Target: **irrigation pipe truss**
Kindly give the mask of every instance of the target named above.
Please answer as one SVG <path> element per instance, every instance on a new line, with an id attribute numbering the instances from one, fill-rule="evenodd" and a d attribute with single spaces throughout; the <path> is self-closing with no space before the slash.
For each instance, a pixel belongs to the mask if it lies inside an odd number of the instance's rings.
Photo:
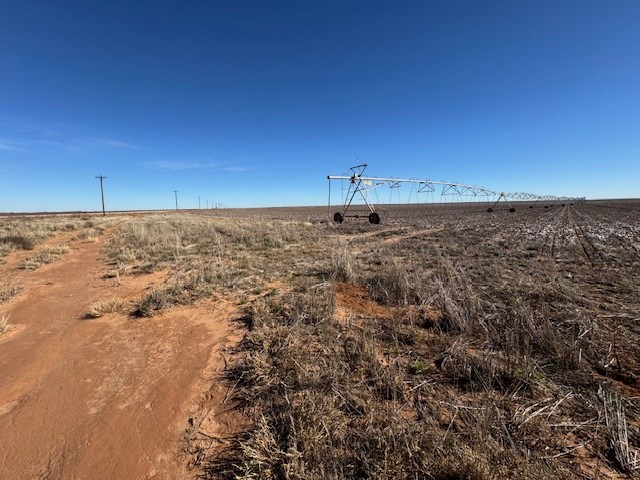
<path id="1" fill-rule="evenodd" d="M 380 217 L 370 197 L 369 193 L 377 188 L 385 185 L 390 188 L 397 188 L 404 184 L 410 184 L 417 187 L 416 193 L 435 193 L 439 191 L 441 196 L 447 195 L 458 196 L 469 196 L 479 199 L 497 198 L 491 207 L 487 209 L 490 213 L 500 201 L 506 202 L 510 211 L 516 211 L 510 201 L 531 201 L 535 203 L 541 201 L 570 201 L 574 202 L 584 201 L 584 197 L 564 197 L 549 195 L 540 195 L 524 192 L 500 192 L 484 187 L 453 182 L 413 179 L 406 179 L 386 177 L 371 177 L 362 175 L 368 165 L 363 164 L 351 167 L 352 175 L 331 175 L 327 176 L 329 183 L 329 195 L 328 208 L 331 209 L 331 181 L 338 180 L 350 182 L 341 210 L 334 213 L 333 218 L 335 222 L 342 223 L 347 216 L 357 218 L 366 216 L 370 223 L 376 224 L 380 223 Z M 364 215 L 356 213 L 348 214 L 357 195 L 364 201 L 368 212 Z"/>

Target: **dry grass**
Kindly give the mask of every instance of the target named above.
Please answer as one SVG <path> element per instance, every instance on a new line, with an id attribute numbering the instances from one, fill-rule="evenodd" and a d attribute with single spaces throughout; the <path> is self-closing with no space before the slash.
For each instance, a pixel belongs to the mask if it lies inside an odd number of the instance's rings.
<path id="1" fill-rule="evenodd" d="M 5 303 L 16 295 L 20 293 L 24 290 L 24 286 L 17 284 L 13 284 L 0 284 L 0 304 Z"/>
<path id="2" fill-rule="evenodd" d="M 0 315 L 0 334 L 2 334 L 6 332 L 9 328 L 8 316 L 4 315 Z"/>
<path id="3" fill-rule="evenodd" d="M 59 246 L 45 246 L 40 252 L 33 256 L 26 259 L 20 264 L 20 268 L 28 270 L 34 270 L 40 267 L 40 266 L 52 263 L 58 260 L 63 254 L 67 253 L 71 250 L 68 245 L 61 245 Z"/>
<path id="4" fill-rule="evenodd" d="M 14 249 L 27 250 L 33 250 L 35 246 L 51 235 L 58 232 L 64 232 L 76 230 L 82 227 L 85 221 L 77 218 L 47 217 L 42 218 L 32 217 L 20 217 L 16 218 L 7 218 L 3 219 L 0 229 L 0 254 L 5 255 Z"/>
<path id="5" fill-rule="evenodd" d="M 85 315 L 85 318 L 92 319 L 101 317 L 107 314 L 114 313 L 120 313 L 125 312 L 128 304 L 125 300 L 118 298 L 113 299 L 96 302 L 89 307 Z"/>
<path id="6" fill-rule="evenodd" d="M 493 478 L 497 477 L 548 478 L 559 472 L 542 462 L 519 462 L 526 449 L 519 447 L 505 451 L 507 438 L 518 441 L 518 435 L 511 432 L 513 419 L 502 416 L 507 399 L 494 393 L 494 387 L 476 386 L 475 391 L 483 397 L 481 402 L 470 403 L 462 399 L 457 390 L 467 391 L 467 378 L 459 378 L 462 364 L 441 375 L 424 350 L 429 344 L 444 355 L 463 350 L 463 345 L 448 345 L 445 340 L 434 342 L 425 331 L 411 326 L 411 320 L 399 318 L 392 320 L 371 319 L 348 327 L 334 320 L 335 299 L 331 287 L 309 286 L 285 296 L 262 300 L 249 308 L 248 317 L 251 332 L 242 346 L 243 360 L 228 372 L 230 381 L 243 387 L 239 398 L 249 417 L 257 419 L 254 429 L 237 445 L 236 464 L 222 461 L 211 465 L 209 472 L 212 477 L 271 478 L 422 478 Z M 492 373 L 487 363 L 478 361 L 477 365 Z M 496 367 L 495 379 L 502 375 L 501 368 Z M 488 441 L 491 448 L 477 448 Z"/>
<path id="7" fill-rule="evenodd" d="M 39 244 L 52 235 L 69 234 L 75 239 L 90 239 L 98 236 L 110 225 L 119 220 L 113 217 L 61 216 L 44 216 L 4 217 L 0 223 L 0 258 L 15 250 L 32 250 Z"/>
<path id="8" fill-rule="evenodd" d="M 617 463 L 621 471 L 631 474 L 640 471 L 640 449 L 637 444 L 634 446 L 630 440 L 630 435 L 623 401 L 615 394 L 607 394 L 601 391 L 601 397 L 604 406 L 605 422 L 609 444 L 613 457 Z"/>
<path id="9" fill-rule="evenodd" d="M 483 218 L 454 218 L 439 234 L 423 237 L 409 234 L 390 243 L 357 225 L 323 233 L 324 250 L 311 238 L 307 238 L 307 270 L 296 279 L 294 291 L 249 304 L 246 320 L 249 331 L 228 374 L 228 381 L 239 388 L 237 398 L 248 417 L 256 420 L 253 428 L 224 456 L 210 462 L 205 478 L 576 478 L 637 473 L 640 405 L 637 386 L 640 354 L 638 322 L 640 306 L 629 282 L 637 272 L 638 262 L 618 265 L 616 270 L 594 270 L 582 250 L 558 234 L 552 257 L 530 248 L 538 227 L 526 227 L 533 237 L 511 231 L 509 223 L 496 229 Z M 350 301 L 339 307 L 352 309 L 338 318 L 335 309 L 342 301 L 331 286 L 336 280 L 364 287 L 380 307 L 356 309 Z M 604 296 L 588 292 L 594 277 L 608 281 L 617 301 L 603 304 Z M 626 256 L 628 251 L 622 248 L 609 254 Z M 290 263 L 303 261 L 291 254 Z"/>
<path id="10" fill-rule="evenodd" d="M 346 246 L 342 245 L 340 249 L 332 255 L 332 280 L 339 282 L 343 282 L 348 283 L 353 281 L 356 276 L 353 264 L 353 259 Z"/>
<path id="11" fill-rule="evenodd" d="M 130 219 L 121 225 L 117 234 L 108 241 L 105 248 L 114 276 L 147 274 L 160 270 L 169 269 L 173 272 L 166 284 L 150 292 L 138 301 L 132 315 L 142 317 L 151 316 L 170 306 L 190 304 L 221 291 L 233 292 L 241 297 L 276 278 L 280 278 L 283 262 L 289 261 L 293 252 L 298 259 L 302 240 L 311 236 L 311 224 L 290 222 L 251 221 L 232 219 L 217 219 L 184 215 L 169 214 L 152 216 L 141 219 Z"/>

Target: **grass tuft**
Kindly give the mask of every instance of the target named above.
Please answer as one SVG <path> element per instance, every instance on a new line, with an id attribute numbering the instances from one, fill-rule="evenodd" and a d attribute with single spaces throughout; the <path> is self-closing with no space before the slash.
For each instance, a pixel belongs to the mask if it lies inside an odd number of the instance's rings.
<path id="1" fill-rule="evenodd" d="M 123 300 L 118 298 L 108 300 L 96 302 L 90 306 L 85 314 L 85 318 L 90 319 L 98 318 L 104 315 L 112 313 L 119 313 L 123 312 L 126 307 L 127 303 Z"/>
<path id="2" fill-rule="evenodd" d="M 350 283 L 354 281 L 356 277 L 355 269 L 353 263 L 354 260 L 349 252 L 346 248 L 342 248 L 333 254 L 332 259 L 332 269 L 331 278 L 335 281 L 347 283 Z"/>
<path id="3" fill-rule="evenodd" d="M 16 295 L 24 291 L 24 287 L 21 285 L 12 284 L 14 285 L 8 284 L 10 285 L 0 285 L 0 304 L 5 303 Z"/>
<path id="4" fill-rule="evenodd" d="M 26 259 L 20 264 L 20 268 L 30 270 L 34 270 L 40 267 L 40 266 L 52 263 L 56 261 L 64 254 L 70 252 L 69 246 L 65 245 L 58 246 L 48 246 L 43 248 L 43 250 L 34 256 Z"/>
<path id="5" fill-rule="evenodd" d="M 0 334 L 2 334 L 6 332 L 9 328 L 9 326 L 10 326 L 8 321 L 9 317 L 5 315 L 0 315 Z"/>
<path id="6" fill-rule="evenodd" d="M 37 238 L 29 234 L 24 234 L 20 235 L 6 235 L 0 238 L 0 243 L 8 244 L 14 248 L 18 248 L 24 250 L 33 250 L 37 242 Z"/>
<path id="7" fill-rule="evenodd" d="M 133 317 L 152 317 L 159 311 L 165 308 L 171 303 L 166 291 L 158 290 L 153 290 L 146 295 L 134 305 L 134 309 L 132 313 Z"/>

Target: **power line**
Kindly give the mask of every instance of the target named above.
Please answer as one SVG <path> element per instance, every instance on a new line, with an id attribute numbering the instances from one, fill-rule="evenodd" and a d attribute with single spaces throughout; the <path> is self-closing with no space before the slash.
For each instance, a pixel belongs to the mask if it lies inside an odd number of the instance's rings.
<path id="1" fill-rule="evenodd" d="M 106 214 L 105 209 L 104 195 L 103 184 L 103 179 L 104 179 L 108 178 L 103 176 L 104 175 L 100 175 L 95 177 L 96 178 L 100 180 L 101 197 L 102 201 L 102 206 L 103 216 L 107 215 Z"/>

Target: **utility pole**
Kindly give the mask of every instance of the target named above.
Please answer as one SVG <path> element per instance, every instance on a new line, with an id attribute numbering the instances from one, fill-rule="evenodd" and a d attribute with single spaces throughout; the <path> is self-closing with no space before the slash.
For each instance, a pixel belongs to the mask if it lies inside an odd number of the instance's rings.
<path id="1" fill-rule="evenodd" d="M 176 211 L 178 211 L 178 199 L 177 195 L 178 191 L 174 190 L 175 197 Z"/>
<path id="2" fill-rule="evenodd" d="M 209 209 L 209 200 L 206 200 L 206 203 L 207 207 L 205 208 Z"/>
<path id="3" fill-rule="evenodd" d="M 108 178 L 101 175 L 94 177 L 100 180 L 101 197 L 102 201 L 102 206 L 103 216 L 107 215 L 106 214 L 105 209 L 104 197 L 103 184 L 103 179 L 104 179 Z"/>
<path id="4" fill-rule="evenodd" d="M 199 207 L 197 208 L 201 209 L 201 198 L 202 197 L 198 196 L 198 203 Z"/>

